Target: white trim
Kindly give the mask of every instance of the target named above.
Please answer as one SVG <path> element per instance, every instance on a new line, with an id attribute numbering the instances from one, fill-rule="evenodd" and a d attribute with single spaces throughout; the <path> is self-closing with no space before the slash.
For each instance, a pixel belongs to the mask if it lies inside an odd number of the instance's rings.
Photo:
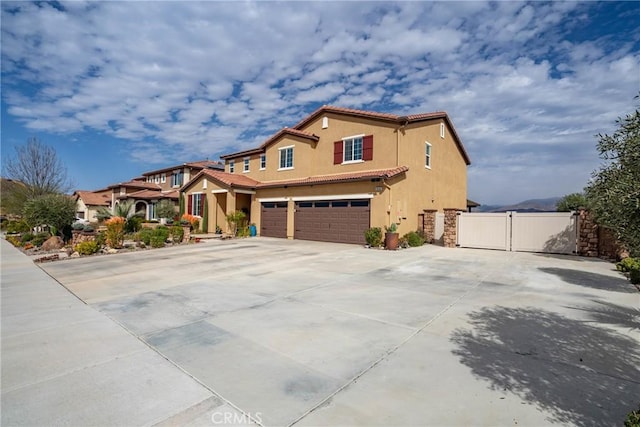
<path id="1" fill-rule="evenodd" d="M 259 158 L 259 166 L 260 164 L 259 170 L 266 170 L 266 153 L 262 153 Z M 265 164 L 263 168 L 262 164 L 262 161 L 264 157 L 264 162 Z"/>
<path id="2" fill-rule="evenodd" d="M 250 171 L 250 156 L 249 158 L 248 156 L 243 158 L 243 173 L 249 173 Z"/>
<path id="3" fill-rule="evenodd" d="M 256 200 L 261 203 L 278 202 L 288 202 L 290 198 L 286 197 L 271 197 L 269 198 L 257 198 Z"/>
<path id="4" fill-rule="evenodd" d="M 256 192 L 251 190 L 235 189 L 234 188 L 234 192 L 240 194 L 256 194 Z"/>
<path id="5" fill-rule="evenodd" d="M 328 116 L 327 118 L 326 116 L 322 118 L 322 129 L 324 129 L 328 128 Z"/>
<path id="6" fill-rule="evenodd" d="M 217 194 L 226 193 L 229 191 L 225 189 L 213 189 L 215 190 L 211 190 L 212 195 L 213 194 Z"/>
<path id="7" fill-rule="evenodd" d="M 194 192 L 188 193 L 188 195 L 201 194 L 206 194 L 206 192 L 201 191 L 198 191 Z"/>
<path id="8" fill-rule="evenodd" d="M 441 122 L 440 125 L 440 136 L 441 138 L 445 138 L 445 124 Z"/>
<path id="9" fill-rule="evenodd" d="M 205 189 L 207 189 L 208 182 L 206 178 L 205 180 L 204 178 L 202 188 Z"/>
<path id="10" fill-rule="evenodd" d="M 293 167 L 287 167 L 283 168 L 278 168 L 277 171 L 293 170 L 295 168 Z"/>
<path id="11" fill-rule="evenodd" d="M 288 145 L 290 146 L 286 146 L 278 148 L 279 152 L 281 150 L 290 149 L 288 148 L 293 148 L 296 146 L 294 145 Z"/>
<path id="12" fill-rule="evenodd" d="M 361 159 L 359 160 L 344 161 L 340 164 L 342 165 L 346 165 L 360 163 L 364 163 L 365 161 Z"/>
<path id="13" fill-rule="evenodd" d="M 364 134 L 358 134 L 360 135 L 355 135 L 342 138 L 342 140 L 343 142 L 350 139 L 361 138 L 362 138 L 366 135 Z"/>
<path id="14" fill-rule="evenodd" d="M 362 193 L 358 194 L 347 194 L 331 195 L 309 196 L 299 196 L 290 198 L 294 201 L 316 201 L 337 200 L 366 199 L 370 199 L 374 198 L 374 195 L 369 193 Z"/>

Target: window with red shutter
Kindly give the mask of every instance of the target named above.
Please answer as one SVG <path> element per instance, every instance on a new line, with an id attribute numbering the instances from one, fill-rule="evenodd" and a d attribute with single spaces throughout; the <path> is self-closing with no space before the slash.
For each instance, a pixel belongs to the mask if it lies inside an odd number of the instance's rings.
<path id="1" fill-rule="evenodd" d="M 194 195 L 189 195 L 188 200 L 188 204 L 187 213 L 193 215 L 192 206 L 193 208 L 193 199 Z"/>
<path id="2" fill-rule="evenodd" d="M 373 159 L 373 135 L 368 135 L 363 137 L 363 149 L 362 160 L 367 161 L 369 161 Z"/>
<path id="3" fill-rule="evenodd" d="M 341 164 L 343 161 L 343 141 L 335 141 L 334 144 L 334 164 Z"/>

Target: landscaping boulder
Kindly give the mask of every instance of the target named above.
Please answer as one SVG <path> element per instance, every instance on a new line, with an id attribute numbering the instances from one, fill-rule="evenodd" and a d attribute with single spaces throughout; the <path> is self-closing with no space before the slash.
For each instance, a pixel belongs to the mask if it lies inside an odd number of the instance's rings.
<path id="1" fill-rule="evenodd" d="M 64 247 L 64 243 L 61 237 L 57 236 L 52 236 L 42 244 L 41 249 L 44 251 L 51 251 L 58 250 Z"/>

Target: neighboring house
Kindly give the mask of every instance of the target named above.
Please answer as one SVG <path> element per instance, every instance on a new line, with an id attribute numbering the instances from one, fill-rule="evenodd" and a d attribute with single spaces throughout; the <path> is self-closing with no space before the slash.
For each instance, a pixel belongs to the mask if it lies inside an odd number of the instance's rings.
<path id="1" fill-rule="evenodd" d="M 217 226 L 228 230 L 225 215 L 242 209 L 263 236 L 352 243 L 364 243 L 364 230 L 370 227 L 384 227 L 396 222 L 401 235 L 421 226 L 420 215 L 426 210 L 441 210 L 445 208 L 465 209 L 467 192 L 467 170 L 470 160 L 447 113 L 439 112 L 404 116 L 327 106 L 323 106 L 291 128 L 283 128 L 257 148 L 221 156 L 225 161 L 225 171 L 203 170 L 181 189 L 187 201 L 187 212 L 202 216 L 207 205 L 208 231 L 214 231 Z"/>
<path id="2" fill-rule="evenodd" d="M 78 190 L 73 193 L 76 203 L 76 217 L 87 220 L 91 222 L 98 222 L 96 215 L 100 208 L 111 208 L 112 204 L 111 191 L 110 189 L 103 189 L 105 190 L 91 191 L 84 191 Z"/>
<path id="3" fill-rule="evenodd" d="M 169 200 L 175 204 L 177 213 L 179 201 L 179 190 L 181 186 L 195 175 L 204 169 L 223 170 L 225 166 L 221 162 L 207 160 L 190 162 L 144 173 L 140 176 L 126 182 L 118 183 L 109 186 L 104 190 L 82 193 L 108 194 L 109 208 L 124 200 L 133 200 L 136 212 L 144 212 L 145 219 L 151 220 L 157 219 L 156 208 L 158 203 L 162 200 Z M 83 206 L 79 202 L 78 211 L 84 210 Z"/>

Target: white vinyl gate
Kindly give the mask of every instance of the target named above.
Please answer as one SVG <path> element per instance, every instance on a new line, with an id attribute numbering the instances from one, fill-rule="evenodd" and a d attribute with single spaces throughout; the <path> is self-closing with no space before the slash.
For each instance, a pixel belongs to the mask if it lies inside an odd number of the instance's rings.
<path id="1" fill-rule="evenodd" d="M 457 224 L 457 246 L 474 248 L 497 249 L 501 250 L 569 254 L 573 254 L 577 252 L 578 224 L 578 216 L 571 212 L 533 213 L 520 213 L 511 211 L 503 213 L 459 213 Z"/>

